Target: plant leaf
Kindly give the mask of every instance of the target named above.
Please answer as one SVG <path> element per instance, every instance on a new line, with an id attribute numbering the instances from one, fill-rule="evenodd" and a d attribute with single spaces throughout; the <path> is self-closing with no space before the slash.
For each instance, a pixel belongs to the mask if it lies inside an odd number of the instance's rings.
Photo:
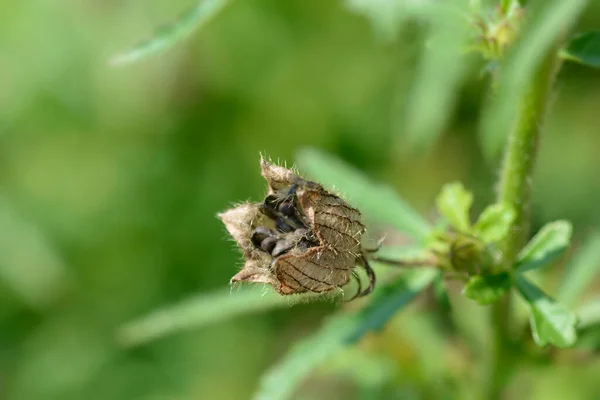
<path id="1" fill-rule="evenodd" d="M 591 31 L 574 36 L 560 53 L 560 54 L 564 59 L 577 62 L 591 67 L 600 68 L 600 31 Z"/>
<path id="2" fill-rule="evenodd" d="M 517 0 L 501 0 L 500 4 L 501 8 L 501 10 L 505 13 L 512 9 L 511 8 L 519 6 L 519 1 Z"/>
<path id="3" fill-rule="evenodd" d="M 438 304 L 441 308 L 443 310 L 447 312 L 451 311 L 451 305 L 448 292 L 444 284 L 442 273 L 438 274 L 433 283 L 433 289 L 434 295 Z"/>
<path id="4" fill-rule="evenodd" d="M 469 211 L 472 204 L 473 197 L 471 193 L 465 190 L 464 186 L 460 182 L 457 182 L 444 185 L 440 194 L 436 199 L 436 203 L 438 210 L 442 216 L 446 218 L 453 227 L 460 232 L 467 233 L 471 231 L 471 225 L 469 215 Z"/>
<path id="5" fill-rule="evenodd" d="M 167 49 L 173 46 L 187 37 L 195 30 L 201 27 L 219 13 L 230 0 L 200 0 L 197 5 L 191 8 L 183 14 L 176 20 L 156 30 L 152 37 L 137 44 L 128 50 L 111 58 L 111 65 L 125 65 L 139 60 Z"/>
<path id="6" fill-rule="evenodd" d="M 561 220 L 544 225 L 540 230 L 520 252 L 517 256 L 515 267 L 517 271 L 522 272 L 541 267 L 551 262 L 561 255 L 569 246 L 572 233 L 572 226 L 570 222 Z"/>
<path id="7" fill-rule="evenodd" d="M 600 233 L 596 232 L 590 236 L 582 246 L 576 251 L 574 255 L 565 267 L 565 274 L 559 287 L 557 297 L 566 304 L 573 305 L 577 299 L 594 280 L 595 275 L 600 271 Z"/>
<path id="8" fill-rule="evenodd" d="M 263 379 L 254 400 L 282 400 L 292 398 L 295 390 L 313 370 L 346 346 L 356 342 L 369 331 L 381 329 L 390 318 L 400 309 L 407 304 L 421 291 L 432 282 L 437 273 L 434 269 L 409 270 L 396 281 L 373 292 L 371 303 L 363 310 L 341 314 L 327 319 L 320 330 L 297 343 L 279 363 L 269 370 Z"/>
<path id="9" fill-rule="evenodd" d="M 463 293 L 466 297 L 476 301 L 480 304 L 485 305 L 493 303 L 506 294 L 511 287 L 511 281 L 510 276 L 506 273 L 502 273 L 495 275 L 477 275 L 470 278 L 463 289 Z"/>
<path id="10" fill-rule="evenodd" d="M 263 288 L 251 287 L 245 287 L 236 292 L 228 288 L 207 294 L 202 294 L 192 297 L 177 304 L 156 310 L 147 315 L 130 322 L 119 328 L 117 334 L 118 341 L 125 346 L 136 346 L 178 332 L 197 328 L 239 315 L 287 306 L 292 304 L 289 298 L 283 297 L 271 291 L 266 292 Z"/>
<path id="11" fill-rule="evenodd" d="M 484 152 L 487 158 L 494 159 L 500 152 L 506 140 L 506 132 L 510 131 L 515 119 L 517 107 L 521 104 L 518 100 L 524 98 L 524 93 L 530 86 L 534 72 L 553 49 L 559 36 L 576 20 L 587 4 L 589 0 L 539 0 L 527 5 L 528 19 L 525 25 L 521 30 L 520 38 L 504 62 L 499 72 L 496 95 L 491 98 L 491 102 L 487 105 L 482 119 L 481 140 Z"/>
<path id="12" fill-rule="evenodd" d="M 578 323 L 578 329 L 585 329 L 594 326 L 600 326 L 600 298 L 595 298 L 586 302 L 584 305 L 577 309 Z"/>
<path id="13" fill-rule="evenodd" d="M 479 238 L 488 244 L 500 242 L 502 240 L 508 235 L 510 228 L 516 216 L 514 209 L 508 205 L 503 203 L 489 205 L 483 212 L 482 212 L 474 226 L 474 231 Z"/>
<path id="14" fill-rule="evenodd" d="M 406 123 L 404 126 L 410 147 L 417 152 L 424 152 L 432 146 L 443 132 L 446 126 L 456 103 L 456 97 L 468 70 L 469 58 L 464 56 L 464 50 L 467 41 L 468 25 L 461 19 L 453 18 L 457 11 L 444 9 L 443 3 L 439 3 L 440 13 L 446 12 L 442 15 L 430 15 L 430 29 L 427 46 L 425 46 L 411 91 L 410 101 L 404 114 Z"/>
<path id="15" fill-rule="evenodd" d="M 347 196 L 349 201 L 357 207 L 365 214 L 376 220 L 390 223 L 399 230 L 407 233 L 416 239 L 424 241 L 430 234 L 432 230 L 431 226 L 414 210 L 389 186 L 371 182 L 360 172 L 344 163 L 340 160 L 314 149 L 306 149 L 299 152 L 297 159 L 299 164 L 303 170 L 326 186 L 335 187 Z"/>
<path id="16" fill-rule="evenodd" d="M 409 16 L 405 4 L 401 1 L 385 1 L 359 0 L 345 0 L 344 2 L 347 9 L 357 14 L 361 14 L 369 19 L 376 33 L 383 41 L 392 41 L 403 24 Z"/>
<path id="17" fill-rule="evenodd" d="M 54 302 L 62 293 L 66 287 L 67 281 L 67 269 L 62 259 L 39 228 L 21 216 L 12 206 L 7 199 L 0 197 L 0 278 L 23 302 L 36 309 L 43 309 Z"/>
<path id="18" fill-rule="evenodd" d="M 577 341 L 577 336 L 575 328 L 577 321 L 575 315 L 565 308 L 562 304 L 547 296 L 544 292 L 521 275 L 517 275 L 515 281 L 516 286 L 519 292 L 530 305 L 530 322 L 534 340 L 538 346 L 544 346 L 548 344 L 552 344 L 558 347 L 568 347 L 573 345 Z"/>

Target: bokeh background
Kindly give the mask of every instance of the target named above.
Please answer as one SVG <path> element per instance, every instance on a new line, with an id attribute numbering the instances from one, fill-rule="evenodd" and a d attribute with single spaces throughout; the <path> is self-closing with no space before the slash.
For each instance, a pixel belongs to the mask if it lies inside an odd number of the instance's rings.
<path id="1" fill-rule="evenodd" d="M 194 3 L 190 1 L 8 1 L 0 2 L 0 399 L 249 399 L 264 371 L 284 354 L 294 341 L 317 327 L 324 316 L 343 306 L 325 302 L 303 304 L 236 318 L 168 336 L 136 348 L 123 348 L 114 336 L 117 328 L 127 321 L 198 294 L 224 289 L 239 266 L 239 256 L 215 215 L 235 202 L 260 199 L 265 186 L 258 169 L 259 152 L 292 164 L 299 148 L 320 148 L 357 167 L 373 179 L 389 183 L 420 212 L 432 218 L 434 198 L 443 183 L 459 179 L 474 191 L 476 212 L 493 199 L 498 165 L 483 158 L 477 129 L 488 80 L 479 76 L 477 64 L 453 93 L 452 108 L 439 140 L 422 152 L 411 152 L 404 134 L 424 46 L 423 25 L 408 21 L 397 31 L 393 28 L 402 15 L 383 13 L 387 22 L 379 25 L 359 11 L 361 1 L 250 0 L 233 2 L 203 29 L 167 52 L 118 69 L 109 65 L 108 59 Z M 600 72 L 570 63 L 561 70 L 535 177 L 534 227 L 563 217 L 574 221 L 576 244 L 600 225 Z M 444 374 L 465 374 L 465 380 L 481 378 L 467 374 L 469 359 L 451 339 L 443 341 L 433 322 L 409 308 L 384 333 L 367 337 L 361 347 L 344 355 L 349 362 L 333 361 L 303 388 L 298 399 L 407 399 L 436 398 L 432 388 L 446 379 Z M 524 398 L 599 398 L 600 360 L 594 357 L 564 365 L 525 365 L 512 386 Z M 592 1 L 574 31 L 600 27 L 600 4 Z"/>

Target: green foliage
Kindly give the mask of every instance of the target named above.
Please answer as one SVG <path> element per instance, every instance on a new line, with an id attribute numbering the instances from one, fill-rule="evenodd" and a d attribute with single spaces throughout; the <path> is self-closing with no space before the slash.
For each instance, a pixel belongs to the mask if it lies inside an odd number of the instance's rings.
<path id="1" fill-rule="evenodd" d="M 303 171 L 327 187 L 338 190 L 354 205 L 372 219 L 391 224 L 401 232 L 405 232 L 420 241 L 427 239 L 431 232 L 431 226 L 415 211 L 390 187 L 385 185 L 371 182 L 357 170 L 322 152 L 312 149 L 307 149 L 300 152 L 297 157 L 298 163 Z"/>
<path id="2" fill-rule="evenodd" d="M 576 345 L 578 349 L 587 349 L 596 352 L 600 349 L 600 297 L 595 297 L 588 300 L 580 307 L 576 311 L 578 322 L 577 328 L 578 332 L 578 339 Z"/>
<path id="3" fill-rule="evenodd" d="M 577 318 L 561 304 L 549 297 L 540 289 L 523 276 L 517 276 L 515 282 L 518 291 L 529 304 L 531 311 L 530 320 L 533 337 L 537 345 L 542 346 L 552 344 L 558 347 L 569 347 L 576 343 L 577 337 L 575 326 L 577 322 Z"/>
<path id="4" fill-rule="evenodd" d="M 547 96 L 540 92 L 544 86 L 548 87 L 548 82 L 535 82 L 534 75 L 536 69 L 542 64 L 547 54 L 552 51 L 558 39 L 566 27 L 570 26 L 583 11 L 588 2 L 587 0 L 574 0 L 570 1 L 558 0 L 538 0 L 528 3 L 527 21 L 523 27 L 520 38 L 503 63 L 500 73 L 494 86 L 496 92 L 488 105 L 482 122 L 481 137 L 483 149 L 486 156 L 491 159 L 496 159 L 506 140 L 506 133 L 515 128 L 518 123 L 515 119 L 518 106 L 528 106 L 530 115 L 537 115 L 539 110 L 534 110 L 535 102 L 531 98 L 528 104 L 522 104 L 522 99 L 536 90 L 530 88 L 528 84 L 540 85 L 537 92 L 541 95 L 541 100 L 544 104 Z"/>
<path id="5" fill-rule="evenodd" d="M 563 58 L 567 60 L 577 62 L 591 67 L 600 68 L 600 31 L 594 31 L 582 33 L 570 39 L 565 48 L 560 53 Z"/>
<path id="6" fill-rule="evenodd" d="M 500 5 L 501 8 L 503 12 L 508 12 L 510 9 L 520 5 L 519 2 L 519 0 L 501 0 Z"/>
<path id="7" fill-rule="evenodd" d="M 444 283 L 442 274 L 438 274 L 438 275 L 434 281 L 433 284 L 434 295 L 438 304 L 441 308 L 443 310 L 447 312 L 451 311 L 451 305 L 449 295 Z"/>
<path id="8" fill-rule="evenodd" d="M 441 234 L 442 238 L 441 242 L 446 244 L 434 243 L 432 249 L 443 256 L 441 263 L 447 269 L 471 275 L 480 273 L 494 275 L 503 269 L 501 254 L 498 249 L 498 243 L 508 235 L 515 216 L 512 207 L 504 204 L 493 204 L 486 208 L 479 217 L 475 225 L 471 227 L 470 216 L 470 210 L 473 199 L 472 194 L 465 189 L 460 182 L 445 185 L 436 200 L 437 207 L 440 213 L 456 232 Z"/>
<path id="9" fill-rule="evenodd" d="M 526 13 L 518 13 L 515 0 L 416 1 L 412 0 L 262 1 L 188 1 L 185 5 L 168 2 L 82 2 L 76 7 L 61 7 L 52 2 L 4 2 L 0 8 L 2 71 L 6 82 L 0 95 L 0 350 L 0 391 L 7 399 L 116 400 L 170 398 L 245 399 L 251 396 L 265 367 L 288 347 L 294 349 L 264 383 L 276 395 L 337 400 L 405 398 L 491 399 L 503 397 L 553 399 L 594 397 L 600 366 L 597 362 L 572 363 L 572 358 L 593 360 L 600 346 L 600 306 L 591 289 L 597 286 L 600 249 L 595 223 L 600 200 L 597 116 L 600 89 L 593 74 L 554 73 L 559 49 L 565 59 L 597 66 L 597 30 L 562 43 L 569 34 L 600 25 L 600 4 L 587 0 L 523 0 Z M 348 196 L 363 212 L 367 226 L 366 249 L 385 236 L 385 244 L 376 255 L 398 262 L 398 266 L 372 261 L 378 282 L 374 294 L 348 304 L 332 302 L 329 297 L 279 297 L 259 286 L 225 288 L 239 261 L 214 214 L 234 202 L 259 200 L 265 191 L 257 166 L 259 151 L 288 162 L 300 145 L 320 149 L 301 166 L 320 181 Z M 541 345 L 570 345 L 574 340 L 572 314 L 526 280 L 514 262 L 530 234 L 527 228 L 558 219 L 573 221 L 575 249 L 563 270 L 534 270 L 540 288 L 558 287 L 557 298 L 577 315 L 577 352 L 532 348 L 520 332 L 530 314 L 535 341 Z M 459 201 L 450 211 L 470 228 L 460 234 L 443 219 L 431 222 L 432 200 L 442 183 L 458 179 L 473 183 L 473 209 L 485 211 L 467 218 Z M 137 64 L 117 71 L 104 68 L 107 56 L 130 36 L 190 5 L 191 10 L 141 44 L 113 59 L 115 64 Z M 522 270 L 548 263 L 566 247 L 566 231 L 558 231 L 528 254 Z M 402 308 L 417 293 L 401 283 L 423 273 L 432 285 L 410 309 Z M 500 166 L 491 159 L 508 137 L 523 150 Z M 519 289 L 483 308 L 477 301 L 491 302 L 517 281 L 527 301 L 508 301 Z M 201 27 L 201 37 L 187 51 L 165 53 Z M 519 194 L 508 201 L 483 202 L 507 187 Z M 501 168 L 515 178 L 510 185 L 491 182 Z M 478 77 L 476 61 L 490 62 L 489 79 Z M 535 176 L 531 175 L 539 140 L 543 144 Z M 483 160 L 475 142 L 478 133 L 488 160 Z M 551 87 L 556 75 L 561 89 L 557 97 Z M 368 170 L 387 187 L 364 177 Z M 411 157 L 406 147 L 426 153 Z M 335 160 L 350 160 L 355 170 Z M 482 113 L 480 99 L 490 99 Z M 315 329 L 326 316 L 322 331 Z"/>
<path id="10" fill-rule="evenodd" d="M 484 242 L 489 244 L 499 242 L 507 236 L 516 216 L 513 208 L 503 203 L 499 204 L 493 204 L 487 207 L 480 215 L 473 228 L 474 234 Z"/>
<path id="11" fill-rule="evenodd" d="M 274 366 L 263 379 L 260 389 L 254 398 L 258 400 L 282 400 L 291 398 L 298 386 L 315 368 L 350 344 L 354 343 L 363 337 L 367 332 L 380 330 L 391 317 L 401 308 L 410 302 L 413 298 L 433 281 L 437 274 L 435 270 L 413 270 L 402 275 L 394 282 L 377 290 L 373 295 L 373 299 L 367 307 L 362 310 L 350 312 L 332 317 L 327 320 L 319 331 L 298 342 L 279 363 Z"/>
<path id="12" fill-rule="evenodd" d="M 161 27 L 154 33 L 152 37 L 135 45 L 130 49 L 113 57 L 111 61 L 111 65 L 122 65 L 132 63 L 170 48 L 187 37 L 193 32 L 201 27 L 213 18 L 228 4 L 230 0 L 199 0 L 198 4 L 187 11 L 176 20 L 167 25 Z"/>
<path id="13" fill-rule="evenodd" d="M 600 298 L 595 298 L 586 302 L 585 304 L 578 308 L 576 313 L 578 318 L 578 329 L 582 330 L 588 328 L 594 327 L 597 329 L 600 325 Z"/>
<path id="14" fill-rule="evenodd" d="M 573 305 L 584 293 L 587 287 L 591 285 L 600 270 L 600 233 L 594 231 L 587 239 L 584 243 L 575 253 L 569 262 L 565 265 L 565 274 L 562 279 L 561 284 L 559 287 L 557 297 L 566 304 Z"/>
<path id="15" fill-rule="evenodd" d="M 137 346 L 160 338 L 168 335 L 192 329 L 196 329 L 206 325 L 211 324 L 241 315 L 265 311 L 276 308 L 291 306 L 293 299 L 283 297 L 259 287 L 237 289 L 235 290 L 225 289 L 213 293 L 201 294 L 185 300 L 177 304 L 162 308 L 128 323 L 121 327 L 117 333 L 118 340 L 124 346 Z"/>
<path id="16" fill-rule="evenodd" d="M 440 194 L 436 200 L 436 204 L 439 211 L 442 216 L 447 219 L 451 226 L 460 232 L 470 232 L 471 228 L 469 213 L 473 198 L 472 194 L 465 189 L 462 183 L 456 182 L 455 183 L 447 184 L 443 187 Z"/>
<path id="17" fill-rule="evenodd" d="M 434 20 L 428 33 L 428 45 L 424 48 L 421 58 L 419 71 L 412 88 L 412 99 L 406 110 L 406 133 L 409 145 L 418 152 L 423 152 L 432 147 L 442 133 L 452 113 L 456 94 L 464 79 L 467 71 L 469 59 L 464 56 L 467 36 L 467 25 L 460 19 L 454 17 L 454 13 L 459 13 L 459 10 L 446 11 L 440 3 L 440 13 L 444 16 L 429 16 Z"/>
<path id="18" fill-rule="evenodd" d="M 64 263 L 44 234 L 38 227 L 21 217 L 6 198 L 0 198 L 0 281 L 13 291 L 29 306 L 36 309 L 44 309 L 57 301 L 66 288 L 67 284 L 67 273 Z"/>
<path id="19" fill-rule="evenodd" d="M 547 224 L 542 228 L 520 252 L 517 257 L 515 268 L 518 272 L 523 272 L 541 267 L 553 261 L 561 255 L 568 247 L 570 243 L 572 231 L 572 225 L 567 221 L 556 221 Z"/>
<path id="20" fill-rule="evenodd" d="M 467 297 L 478 302 L 480 304 L 485 305 L 493 303 L 506 294 L 512 286 L 510 276 L 506 273 L 503 273 L 495 275 L 477 275 L 470 278 L 464 287 L 463 294 Z"/>
<path id="21" fill-rule="evenodd" d="M 397 35 L 399 30 L 408 17 L 408 11 L 403 1 L 399 0 L 379 2 L 375 2 L 368 0 L 343 0 L 348 10 L 363 15 L 369 19 L 375 31 L 380 38 L 386 41 L 392 41 Z"/>

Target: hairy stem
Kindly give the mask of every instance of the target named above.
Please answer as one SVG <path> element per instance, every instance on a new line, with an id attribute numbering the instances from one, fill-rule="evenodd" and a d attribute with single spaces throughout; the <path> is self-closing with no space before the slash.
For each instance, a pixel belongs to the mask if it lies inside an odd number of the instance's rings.
<path id="1" fill-rule="evenodd" d="M 531 196 L 532 177 L 537 155 L 537 149 L 541 130 L 549 102 L 550 93 L 559 62 L 556 52 L 552 52 L 541 64 L 533 76 L 520 101 L 518 112 L 513 128 L 509 135 L 501 173 L 498 197 L 498 202 L 504 203 L 512 207 L 516 214 L 508 236 L 503 245 L 504 255 L 507 268 L 513 263 L 517 253 L 524 244 L 529 234 L 529 219 Z"/>
<path id="2" fill-rule="evenodd" d="M 537 156 L 537 151 L 540 134 L 549 103 L 552 87 L 560 62 L 556 52 L 557 48 L 553 48 L 534 72 L 519 101 L 515 120 L 509 135 L 500 176 L 498 197 L 497 201 L 510 206 L 515 210 L 516 216 L 510 228 L 510 233 L 502 244 L 504 268 L 511 270 L 518 252 L 523 246 L 529 234 L 532 177 Z M 490 398 L 499 398 L 510 373 L 510 355 L 508 350 L 512 348 L 510 328 L 510 296 L 506 297 L 492 305 L 491 315 L 494 345 L 490 375 Z"/>

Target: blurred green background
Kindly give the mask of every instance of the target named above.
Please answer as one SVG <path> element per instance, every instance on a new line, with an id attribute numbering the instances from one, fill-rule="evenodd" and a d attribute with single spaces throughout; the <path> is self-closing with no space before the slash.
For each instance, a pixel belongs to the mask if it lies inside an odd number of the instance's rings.
<path id="1" fill-rule="evenodd" d="M 195 2 L 191 1 L 8 1 L 0 2 L 0 399 L 249 399 L 264 371 L 284 354 L 294 340 L 315 329 L 323 317 L 342 306 L 329 303 L 311 303 L 243 317 L 174 335 L 134 349 L 122 348 L 115 339 L 115 328 L 134 318 L 199 293 L 225 288 L 241 260 L 215 215 L 237 201 L 261 198 L 265 186 L 258 169 L 259 152 L 291 164 L 298 149 L 311 146 L 335 154 L 376 180 L 387 182 L 426 216 L 433 217 L 433 200 L 443 183 L 458 179 L 474 190 L 477 211 L 493 199 L 497 165 L 482 158 L 477 131 L 487 83 L 474 66 L 465 83 L 455 90 L 451 115 L 440 139 L 425 153 L 408 152 L 404 131 L 424 43 L 423 27 L 411 21 L 397 32 L 373 25 L 363 15 L 351 12 L 343 1 L 267 0 L 234 1 L 206 27 L 166 53 L 120 68 L 109 67 L 109 58 Z M 600 224 L 600 73 L 571 63 L 562 70 L 543 141 L 535 180 L 534 227 L 559 217 L 573 220 L 577 243 Z M 463 376 L 466 381 L 482 379 L 468 372 L 469 360 L 451 338 L 441 343 L 429 320 L 410 309 L 392 322 L 384 334 L 367 337 L 360 354 L 345 354 L 367 383 L 356 393 L 354 381 L 332 363 L 306 385 L 298 399 L 432 399 L 426 387 L 444 380 L 444 373 Z M 578 366 L 525 365 L 513 382 L 513 393 L 533 399 L 599 398 L 600 361 L 594 357 Z M 600 4 L 593 1 L 574 31 L 600 27 Z"/>

